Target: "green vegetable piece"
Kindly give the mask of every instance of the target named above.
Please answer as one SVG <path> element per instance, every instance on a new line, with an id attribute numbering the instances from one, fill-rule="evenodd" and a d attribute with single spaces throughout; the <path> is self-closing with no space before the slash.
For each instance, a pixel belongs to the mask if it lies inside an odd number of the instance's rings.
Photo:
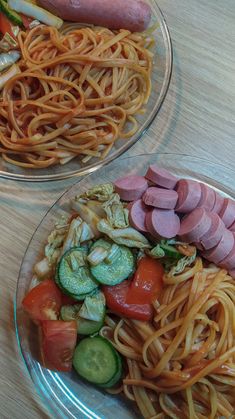
<path id="1" fill-rule="evenodd" d="M 104 319 L 105 313 L 105 303 L 106 303 L 104 295 L 101 291 L 96 291 L 98 292 L 93 293 L 89 296 L 86 297 L 81 308 L 79 312 L 79 316 L 85 319 L 96 321 L 99 321 Z"/>
<path id="2" fill-rule="evenodd" d="M 60 315 L 61 319 L 65 321 L 76 320 L 77 322 L 77 328 L 78 334 L 85 335 L 91 335 L 97 333 L 102 327 L 104 323 L 105 313 L 105 306 L 103 306 L 103 312 L 101 316 L 99 321 L 96 321 L 85 319 L 79 316 L 79 312 L 82 306 L 81 304 L 73 304 L 75 305 L 70 305 L 62 306 L 61 308 Z"/>
<path id="3" fill-rule="evenodd" d="M 125 228 L 129 226 L 129 213 L 128 209 L 124 208 L 123 204 L 120 199 L 120 197 L 117 193 L 113 193 L 107 201 L 103 203 L 103 208 L 106 213 L 107 217 L 107 219 L 110 225 L 115 228 Z"/>
<path id="4" fill-rule="evenodd" d="M 105 388 L 110 388 L 117 384 L 120 380 L 122 376 L 122 370 L 123 372 L 122 365 L 122 360 L 118 353 L 118 369 L 116 373 L 108 382 L 104 384 L 100 384 L 99 386 Z"/>
<path id="5" fill-rule="evenodd" d="M 131 250 L 124 246 L 118 246 L 119 250 L 118 251 L 118 255 L 113 260 L 111 259 L 108 263 L 104 261 L 95 266 L 91 266 L 91 270 L 92 274 L 96 279 L 98 281 L 103 284 L 110 285 L 115 285 L 121 282 L 125 279 L 129 277 L 133 272 L 135 267 L 135 261 L 134 256 Z M 105 242 L 105 247 L 111 249 L 112 245 L 109 241 L 106 242 L 102 238 L 102 243 L 100 239 L 95 243 L 91 249 L 95 248 L 97 246 L 103 247 Z"/>
<path id="6" fill-rule="evenodd" d="M 23 27 L 23 22 L 21 17 L 18 13 L 11 9 L 8 5 L 8 3 L 3 0 L 0 0 L 0 10 L 13 24 L 18 26 Z"/>
<path id="7" fill-rule="evenodd" d="M 56 275 L 56 282 L 58 285 L 64 292 L 73 297 L 83 295 L 91 292 L 98 287 L 98 285 L 95 279 L 92 275 L 88 266 L 86 263 L 86 257 L 87 253 L 85 248 L 72 248 L 65 253 L 60 260 L 57 266 Z"/>
<path id="8" fill-rule="evenodd" d="M 90 337 L 86 338 L 79 342 L 75 350 L 73 360 L 73 365 L 76 371 L 81 377 L 90 382 L 99 385 L 103 385 L 109 383 L 117 374 L 120 368 L 119 355 L 115 349 L 110 342 L 102 337 L 98 336 L 96 337 Z M 118 380 L 116 381 L 111 385 L 115 385 Z"/>

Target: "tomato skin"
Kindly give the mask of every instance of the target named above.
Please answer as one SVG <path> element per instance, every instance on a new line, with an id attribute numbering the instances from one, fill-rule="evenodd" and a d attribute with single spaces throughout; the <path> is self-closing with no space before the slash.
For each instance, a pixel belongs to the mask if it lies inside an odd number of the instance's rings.
<path id="1" fill-rule="evenodd" d="M 45 320 L 54 320 L 58 319 L 59 314 L 62 303 L 62 294 L 61 292 L 53 280 L 47 279 L 49 280 L 45 280 L 35 287 L 29 291 L 22 301 L 22 305 L 24 309 L 29 315 L 32 320 L 36 323 Z"/>
<path id="2" fill-rule="evenodd" d="M 106 303 L 109 309 L 110 309 L 115 313 L 121 316 L 133 319 L 144 321 L 148 321 L 152 319 L 153 313 L 153 308 L 151 304 L 147 304 L 129 303 L 126 302 L 127 295 L 129 291 L 131 283 L 131 280 L 126 280 L 121 283 L 115 286 L 103 286 L 102 289 L 104 293 L 106 299 Z"/>
<path id="3" fill-rule="evenodd" d="M 32 18 L 21 13 L 19 13 L 21 18 L 23 22 L 24 27 L 27 29 L 29 29 L 30 24 L 34 21 L 33 20 Z"/>
<path id="4" fill-rule="evenodd" d="M 41 322 L 40 329 L 40 337 L 41 343 L 40 347 L 43 366 L 51 370 L 58 371 L 62 371 L 66 372 L 71 371 L 72 367 L 72 360 L 73 354 L 77 341 L 77 324 L 75 320 L 71 321 L 53 320 L 45 320 Z"/>
<path id="5" fill-rule="evenodd" d="M 139 260 L 137 268 L 127 296 L 127 302 L 130 303 L 134 302 L 140 304 L 151 303 L 154 299 L 158 298 L 162 290 L 163 286 L 163 281 L 164 269 L 162 265 L 159 260 L 152 258 L 148 256 L 145 256 Z"/>
<path id="6" fill-rule="evenodd" d="M 14 35 L 12 27 L 14 26 L 8 18 L 1 12 L 0 13 L 0 32 L 1 32 L 3 36 L 7 33 L 13 37 L 16 41 L 16 39 L 15 35 Z"/>

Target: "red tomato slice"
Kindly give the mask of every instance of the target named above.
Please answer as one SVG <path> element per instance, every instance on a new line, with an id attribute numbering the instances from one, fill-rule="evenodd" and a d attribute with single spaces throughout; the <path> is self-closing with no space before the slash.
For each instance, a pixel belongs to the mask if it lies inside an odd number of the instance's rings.
<path id="1" fill-rule="evenodd" d="M 29 291 L 29 292 L 24 298 L 22 302 L 22 306 L 29 315 L 33 321 L 37 323 L 44 320 L 57 320 L 59 315 L 60 310 L 62 303 L 62 294 L 61 292 L 53 280 L 44 280 L 44 281 Z"/>
<path id="2" fill-rule="evenodd" d="M 61 320 L 46 320 L 41 322 L 40 330 L 41 348 L 41 353 L 43 365 L 47 368 L 51 370 L 60 371 L 71 371 L 72 367 L 72 363 L 73 353 L 76 345 L 77 339 L 77 324 L 75 320 L 66 322 Z"/>
<path id="3" fill-rule="evenodd" d="M 162 290 L 163 286 L 163 281 L 164 269 L 162 265 L 159 261 L 148 256 L 145 256 L 139 260 L 137 269 L 134 275 L 134 277 L 129 289 L 126 300 L 127 303 L 132 303 L 139 304 L 150 303 L 159 296 Z"/>
<path id="4" fill-rule="evenodd" d="M 24 27 L 27 29 L 28 29 L 30 24 L 33 20 L 32 18 L 21 13 L 19 13 L 23 22 Z"/>
<path id="5" fill-rule="evenodd" d="M 130 288 L 131 280 L 127 280 L 115 286 L 103 286 L 102 289 L 105 295 L 107 307 L 118 315 L 138 320 L 147 321 L 151 320 L 153 313 L 153 309 L 151 304 L 140 304 L 132 302 L 133 303 L 127 303 L 126 299 Z"/>
<path id="6" fill-rule="evenodd" d="M 0 13 L 0 32 L 1 32 L 3 36 L 7 33 L 10 35 L 15 39 L 17 39 L 16 38 L 13 32 L 12 27 L 14 26 L 8 18 L 2 13 Z"/>

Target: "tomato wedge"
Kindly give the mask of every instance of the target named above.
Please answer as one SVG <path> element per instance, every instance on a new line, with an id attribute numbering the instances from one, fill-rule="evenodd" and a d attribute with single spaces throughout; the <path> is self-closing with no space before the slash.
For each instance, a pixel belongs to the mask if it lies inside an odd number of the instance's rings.
<path id="1" fill-rule="evenodd" d="M 21 13 L 20 12 L 20 16 L 22 20 L 23 24 L 26 29 L 29 29 L 30 25 L 33 21 L 33 18 L 32 18 Z"/>
<path id="2" fill-rule="evenodd" d="M 24 309 L 35 323 L 45 320 L 57 320 L 59 315 L 60 310 L 62 303 L 62 294 L 61 292 L 53 280 L 48 279 L 44 281 L 29 291 L 22 301 L 22 305 Z"/>
<path id="3" fill-rule="evenodd" d="M 4 14 L 0 12 L 0 31 L 4 36 L 7 33 L 12 36 L 15 40 L 16 38 L 15 34 L 14 36 L 13 27 L 14 26 L 11 22 Z"/>
<path id="4" fill-rule="evenodd" d="M 162 265 L 159 261 L 148 256 L 145 256 L 139 260 L 136 272 L 135 271 L 134 277 L 129 289 L 126 300 L 127 303 L 143 304 L 150 303 L 159 296 L 162 290 L 163 286 L 163 281 L 164 269 Z"/>
<path id="5" fill-rule="evenodd" d="M 61 320 L 46 320 L 41 322 L 40 331 L 41 346 L 40 347 L 43 366 L 51 370 L 60 371 L 65 371 L 63 372 L 71 371 L 72 367 L 72 361 L 73 355 L 77 340 L 77 324 L 75 320 L 66 322 Z"/>
<path id="6" fill-rule="evenodd" d="M 106 299 L 106 303 L 109 309 L 110 309 L 118 315 L 138 320 L 147 321 L 151 320 L 153 313 L 153 308 L 151 304 L 139 304 L 132 301 L 132 303 L 127 303 L 126 299 L 131 285 L 131 280 L 126 280 L 121 283 L 115 286 L 103 286 L 102 290 L 104 293 Z"/>

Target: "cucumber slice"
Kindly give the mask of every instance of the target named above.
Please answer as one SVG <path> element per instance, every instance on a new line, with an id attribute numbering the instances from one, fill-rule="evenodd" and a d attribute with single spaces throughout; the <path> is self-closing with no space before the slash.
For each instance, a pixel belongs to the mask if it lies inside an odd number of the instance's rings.
<path id="1" fill-rule="evenodd" d="M 92 275 L 101 283 L 107 285 L 115 285 L 121 282 L 126 279 L 134 272 L 135 266 L 135 259 L 133 254 L 131 250 L 124 246 L 118 246 L 120 252 L 115 252 L 115 257 L 105 260 L 97 265 L 90 267 Z M 91 247 L 91 251 L 95 249 L 97 246 L 105 248 L 110 250 L 112 247 L 112 243 L 111 243 L 102 239 L 95 242 L 93 246 Z"/>
<path id="2" fill-rule="evenodd" d="M 122 376 L 122 370 L 123 372 L 122 365 L 122 361 L 121 357 L 117 351 L 118 358 L 117 356 L 118 365 L 118 369 L 116 373 L 108 382 L 104 384 L 100 384 L 99 386 L 105 388 L 110 388 L 116 385 L 120 380 Z"/>
<path id="3" fill-rule="evenodd" d="M 117 352 L 110 342 L 104 338 L 99 336 L 94 337 L 89 337 L 82 340 L 77 346 L 74 353 L 73 361 L 73 365 L 77 373 L 83 378 L 92 383 L 97 385 L 106 384 L 116 375 L 120 367 L 118 359 L 119 356 Z"/>
<path id="4" fill-rule="evenodd" d="M 103 311 L 102 316 L 99 321 L 90 320 L 83 318 L 79 316 L 79 312 L 82 306 L 81 304 L 76 304 L 72 305 L 66 305 L 61 307 L 60 315 L 61 319 L 65 321 L 76 320 L 77 322 L 77 330 L 78 334 L 85 335 L 91 335 L 98 332 L 102 327 L 104 323 L 105 315 L 105 305 Z"/>
<path id="5" fill-rule="evenodd" d="M 71 296 L 76 299 L 80 299 L 83 298 L 84 294 L 88 294 L 98 287 L 98 285 L 95 279 L 92 275 L 89 268 L 86 263 L 86 250 L 83 248 L 72 248 L 65 253 L 60 260 L 57 266 L 56 275 L 56 282 L 61 289 L 67 294 Z"/>
<path id="6" fill-rule="evenodd" d="M 23 22 L 21 16 L 16 12 L 12 10 L 4 0 L 0 0 L 0 10 L 13 24 L 21 27 L 23 26 Z"/>

